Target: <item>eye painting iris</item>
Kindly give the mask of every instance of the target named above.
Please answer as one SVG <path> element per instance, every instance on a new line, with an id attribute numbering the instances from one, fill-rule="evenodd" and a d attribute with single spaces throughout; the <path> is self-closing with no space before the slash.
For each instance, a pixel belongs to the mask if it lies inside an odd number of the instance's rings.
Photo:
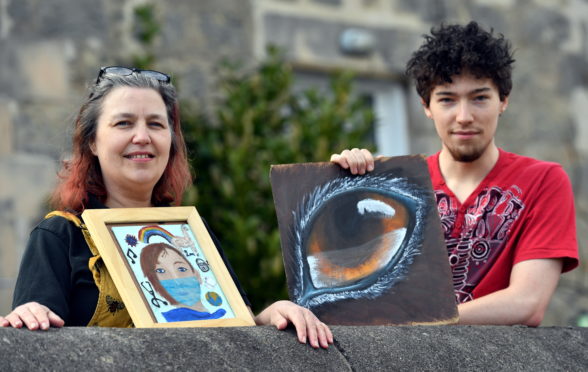
<path id="1" fill-rule="evenodd" d="M 362 177 L 343 177 L 334 179 L 317 186 L 303 197 L 292 212 L 294 222 L 291 231 L 293 255 L 284 257 L 300 263 L 292 274 L 292 299 L 298 304 L 306 308 L 347 299 L 371 299 L 380 296 L 404 278 L 415 256 L 420 254 L 423 237 L 423 228 L 426 209 L 427 189 L 400 177 L 395 177 L 391 174 L 373 175 L 369 174 Z"/>
<path id="2" fill-rule="evenodd" d="M 372 191 L 343 193 L 330 199 L 316 214 L 310 225 L 308 238 L 303 245 L 307 256 L 310 276 L 315 288 L 323 288 L 350 284 L 372 274 L 385 267 L 396 256 L 406 235 L 409 222 L 409 215 L 405 206 L 391 197 Z"/>

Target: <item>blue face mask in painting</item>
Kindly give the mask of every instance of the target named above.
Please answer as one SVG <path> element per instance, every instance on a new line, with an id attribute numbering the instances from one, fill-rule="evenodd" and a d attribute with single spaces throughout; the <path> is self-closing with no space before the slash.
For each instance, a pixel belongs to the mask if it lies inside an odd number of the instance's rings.
<path id="1" fill-rule="evenodd" d="M 178 302 L 188 306 L 193 306 L 201 300 L 201 292 L 200 283 L 195 276 L 190 277 L 162 280 L 160 282 L 164 289 Z"/>

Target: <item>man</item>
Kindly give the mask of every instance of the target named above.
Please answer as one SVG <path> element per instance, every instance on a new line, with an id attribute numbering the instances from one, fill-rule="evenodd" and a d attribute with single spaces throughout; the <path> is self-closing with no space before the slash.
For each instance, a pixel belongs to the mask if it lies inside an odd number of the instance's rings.
<path id="1" fill-rule="evenodd" d="M 426 116 L 433 121 L 442 145 L 440 151 L 427 159 L 445 238 L 461 324 L 524 324 L 537 327 L 541 322 L 551 297 L 555 290 L 561 273 L 578 266 L 578 254 L 572 189 L 568 178 L 561 166 L 506 152 L 496 146 L 494 139 L 499 117 L 508 105 L 508 98 L 512 85 L 511 75 L 513 60 L 509 42 L 501 35 L 497 37 L 472 22 L 465 26 L 453 25 L 434 28 L 407 64 L 407 74 L 414 79 Z M 352 149 L 332 156 L 331 160 L 355 174 L 363 174 L 374 169 L 374 157 L 366 150 Z"/>

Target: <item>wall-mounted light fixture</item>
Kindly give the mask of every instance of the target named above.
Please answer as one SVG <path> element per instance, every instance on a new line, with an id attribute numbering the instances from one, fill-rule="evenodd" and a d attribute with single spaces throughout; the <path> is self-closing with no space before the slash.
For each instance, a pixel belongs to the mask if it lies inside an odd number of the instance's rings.
<path id="1" fill-rule="evenodd" d="M 342 31 L 339 38 L 340 49 L 343 53 L 356 56 L 366 56 L 372 53 L 375 49 L 376 39 L 373 33 L 367 30 L 359 28 L 348 28 Z"/>

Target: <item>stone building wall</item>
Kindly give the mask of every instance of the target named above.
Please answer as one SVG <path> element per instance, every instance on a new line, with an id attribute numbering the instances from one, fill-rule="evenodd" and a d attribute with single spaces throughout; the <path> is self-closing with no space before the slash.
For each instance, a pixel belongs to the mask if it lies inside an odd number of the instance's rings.
<path id="1" fill-rule="evenodd" d="M 0 182 L 0 314 L 8 311 L 15 276 L 28 233 L 46 210 L 43 203 L 54 182 L 58 160 L 69 149 L 70 122 L 99 66 L 130 63 L 131 56 L 146 52 L 137 38 L 138 26 L 132 10 L 139 6 L 152 3 L 161 29 L 150 48 L 156 56 L 156 68 L 174 73 L 182 97 L 200 105 L 210 105 L 215 95 L 213 72 L 221 58 L 228 57 L 251 64 L 263 56 L 265 44 L 269 42 L 284 46 L 297 69 L 325 73 L 337 68 L 351 68 L 362 78 L 400 84 L 405 89 L 410 152 L 429 154 L 440 148 L 433 126 L 424 116 L 410 82 L 403 77 L 404 65 L 410 54 L 421 42 L 421 35 L 440 22 L 466 22 L 472 19 L 507 36 L 515 48 L 514 88 L 510 98 L 510 105 L 499 125 L 497 144 L 507 150 L 561 163 L 572 179 L 576 199 L 578 234 L 582 258 L 588 260 L 588 247 L 584 239 L 588 226 L 588 14 L 588 2 L 581 0 L 200 0 L 174 0 L 167 2 L 140 0 L 51 0 L 0 0 Z M 564 275 L 544 324 L 573 324 L 581 313 L 588 311 L 588 265 L 583 264 L 579 269 Z M 363 56 L 343 54 L 339 46 L 340 32 L 350 28 L 366 30 L 375 38 L 373 52 Z"/>

